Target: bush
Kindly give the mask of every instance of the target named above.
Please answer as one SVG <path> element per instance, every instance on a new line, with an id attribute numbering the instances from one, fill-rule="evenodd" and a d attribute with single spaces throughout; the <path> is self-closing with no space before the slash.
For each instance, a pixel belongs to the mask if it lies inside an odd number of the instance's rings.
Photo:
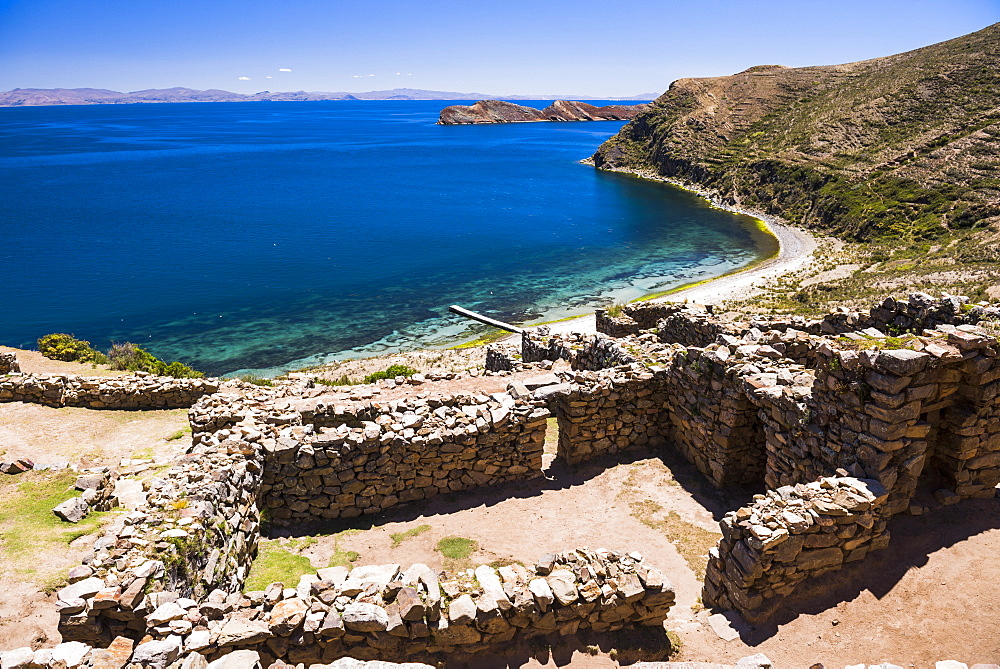
<path id="1" fill-rule="evenodd" d="M 37 340 L 38 349 L 44 357 L 56 360 L 74 362 L 85 362 L 101 364 L 108 362 L 107 357 L 99 351 L 91 347 L 90 342 L 77 339 L 72 335 L 63 333 L 52 333 L 44 336 Z"/>
<path id="2" fill-rule="evenodd" d="M 170 376 L 176 378 L 201 378 L 205 375 L 182 363 L 175 361 L 168 364 L 152 355 L 147 351 L 132 342 L 115 342 L 107 355 L 111 369 L 129 371 L 142 371 L 161 376 Z"/>
<path id="3" fill-rule="evenodd" d="M 239 380 L 259 386 L 266 387 L 273 387 L 274 384 L 272 380 L 267 378 L 256 375 L 244 375 L 239 377 Z"/>
<path id="4" fill-rule="evenodd" d="M 386 379 L 393 379 L 399 376 L 406 377 L 412 376 L 419 371 L 404 365 L 393 365 L 382 371 L 373 373 L 365 376 L 362 382 L 364 384 L 374 383 L 379 380 Z"/>
<path id="5" fill-rule="evenodd" d="M 313 379 L 315 383 L 326 386 L 334 387 L 355 385 L 346 374 L 337 379 L 328 379 L 317 377 Z"/>

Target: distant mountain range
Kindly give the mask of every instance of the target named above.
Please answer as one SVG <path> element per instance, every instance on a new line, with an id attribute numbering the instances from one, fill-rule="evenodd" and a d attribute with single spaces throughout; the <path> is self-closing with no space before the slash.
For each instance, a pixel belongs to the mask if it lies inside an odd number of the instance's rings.
<path id="1" fill-rule="evenodd" d="M 490 99 L 509 100 L 588 99 L 643 101 L 652 100 L 658 96 L 654 93 L 618 98 L 596 98 L 592 96 L 573 96 L 563 95 L 541 96 L 495 96 L 479 93 L 466 93 L 403 88 L 399 89 L 354 93 L 340 92 L 275 92 L 265 91 L 248 95 L 216 89 L 198 90 L 181 87 L 164 89 L 149 89 L 124 93 L 105 89 L 83 88 L 67 89 L 63 88 L 51 89 L 19 88 L 0 93 L 0 106 L 30 106 L 194 102 L 308 101 L 331 100 L 475 100 Z"/>

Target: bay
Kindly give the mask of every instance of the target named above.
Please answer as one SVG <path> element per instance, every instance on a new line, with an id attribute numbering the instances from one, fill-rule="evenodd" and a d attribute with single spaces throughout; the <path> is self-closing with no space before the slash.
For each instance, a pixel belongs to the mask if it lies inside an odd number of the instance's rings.
<path id="1" fill-rule="evenodd" d="M 273 373 L 337 358 L 456 343 L 482 330 L 446 310 L 453 302 L 516 324 L 558 318 L 726 272 L 758 258 L 752 219 L 716 209 L 700 198 L 671 186 L 600 171 L 579 163 L 622 126 L 620 122 L 540 123 L 469 126 L 436 126 L 441 101 L 338 101 L 326 102 L 107 105 L 0 109 L 0 261 L 4 267 L 0 344 L 32 348 L 39 335 L 66 331 L 106 349 L 112 341 L 134 341 L 165 360 L 180 360 L 212 374 L 254 371 Z"/>

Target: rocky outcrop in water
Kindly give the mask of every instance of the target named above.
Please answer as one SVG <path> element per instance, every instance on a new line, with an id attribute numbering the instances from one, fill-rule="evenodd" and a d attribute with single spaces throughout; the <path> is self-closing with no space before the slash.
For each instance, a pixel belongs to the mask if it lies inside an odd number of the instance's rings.
<path id="1" fill-rule="evenodd" d="M 555 121 L 630 120 L 648 108 L 647 104 L 631 105 L 610 105 L 599 107 L 584 102 L 560 100 L 541 110 L 500 100 L 481 100 L 470 106 L 456 105 L 444 108 L 440 113 L 439 125 Z"/>

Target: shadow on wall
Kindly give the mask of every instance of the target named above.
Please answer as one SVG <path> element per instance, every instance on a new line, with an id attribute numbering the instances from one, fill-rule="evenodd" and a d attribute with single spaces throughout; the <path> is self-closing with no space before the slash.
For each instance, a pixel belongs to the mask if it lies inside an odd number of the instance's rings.
<path id="1" fill-rule="evenodd" d="M 814 615 L 836 608 L 838 604 L 855 600 L 863 592 L 868 591 L 880 600 L 892 591 L 909 571 L 926 566 L 932 554 L 990 530 L 1000 529 L 1000 499 L 987 500 L 965 500 L 959 504 L 939 509 L 928 515 L 917 516 L 899 515 L 891 520 L 889 526 L 892 537 L 887 549 L 873 552 L 863 560 L 846 565 L 842 569 L 805 581 L 786 597 L 769 619 L 756 626 L 745 626 L 741 631 L 742 640 L 749 645 L 756 645 L 777 634 L 779 626 L 787 624 L 802 615 Z M 979 574 L 995 574 L 1000 567 L 1000 556 L 986 556 L 985 564 L 980 556 L 977 569 Z M 947 600 L 947 586 L 941 585 L 942 593 Z M 962 606 L 957 600 L 953 605 Z"/>
<path id="2" fill-rule="evenodd" d="M 333 533 L 348 529 L 368 529 L 389 523 L 412 521 L 424 516 L 456 513 L 481 506 L 490 507 L 510 499 L 526 499 L 539 496 L 545 491 L 566 489 L 583 484 L 615 466 L 626 465 L 650 458 L 659 458 L 672 473 L 679 485 L 719 521 L 728 511 L 749 503 L 755 490 L 748 488 L 715 489 L 694 467 L 669 445 L 664 447 L 636 449 L 612 455 L 603 456 L 575 465 L 568 465 L 556 459 L 544 471 L 544 477 L 477 488 L 401 504 L 374 515 L 297 524 L 293 526 L 273 528 L 269 536 L 297 537 Z"/>

